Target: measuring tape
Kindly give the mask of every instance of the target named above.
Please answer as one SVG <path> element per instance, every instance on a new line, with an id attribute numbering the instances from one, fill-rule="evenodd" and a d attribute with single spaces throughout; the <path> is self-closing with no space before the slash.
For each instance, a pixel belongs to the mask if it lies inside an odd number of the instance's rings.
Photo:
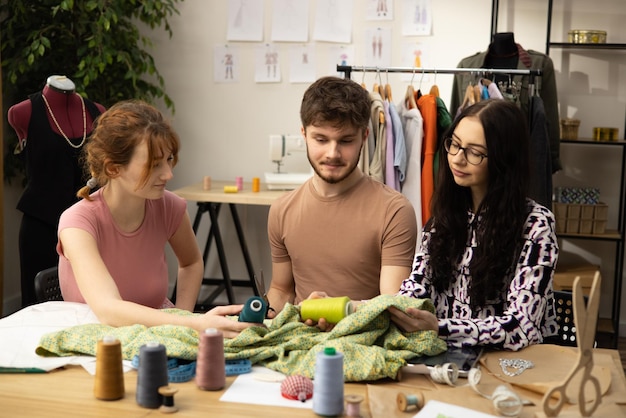
<path id="1" fill-rule="evenodd" d="M 174 383 L 180 383 L 189 381 L 195 377 L 196 361 L 188 361 L 171 358 L 168 361 L 168 381 Z M 250 359 L 239 359 L 237 360 L 226 360 L 225 365 L 225 375 L 228 376 L 250 373 L 252 367 Z M 135 355 L 132 360 L 131 364 L 133 368 L 138 369 L 139 365 L 139 356 Z"/>

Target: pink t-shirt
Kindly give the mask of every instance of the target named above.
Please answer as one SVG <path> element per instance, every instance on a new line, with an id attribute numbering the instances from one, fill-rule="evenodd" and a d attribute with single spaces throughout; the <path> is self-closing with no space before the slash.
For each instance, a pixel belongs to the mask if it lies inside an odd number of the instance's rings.
<path id="1" fill-rule="evenodd" d="M 99 190 L 92 194 L 93 201 L 82 200 L 70 207 L 61 215 L 58 229 L 59 233 L 66 228 L 78 228 L 87 231 L 95 238 L 102 258 L 114 280 L 123 299 L 154 308 L 160 308 L 167 296 L 168 286 L 168 271 L 165 253 L 165 245 L 178 228 L 186 210 L 186 201 L 167 190 L 161 199 L 146 201 L 146 209 L 144 222 L 135 232 L 127 233 L 119 230 Z M 86 303 L 78 288 L 70 262 L 64 255 L 60 241 L 56 246 L 59 254 L 59 279 L 64 301 Z"/>

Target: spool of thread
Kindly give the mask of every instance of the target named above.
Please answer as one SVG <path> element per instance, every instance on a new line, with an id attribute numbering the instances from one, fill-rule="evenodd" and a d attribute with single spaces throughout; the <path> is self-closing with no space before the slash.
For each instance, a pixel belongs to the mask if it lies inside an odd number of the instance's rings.
<path id="1" fill-rule="evenodd" d="M 222 389 L 225 385 L 225 381 L 226 377 L 223 335 L 218 329 L 210 328 L 204 331 L 200 336 L 196 366 L 196 383 L 199 388 L 203 390 L 213 391 Z"/>
<path id="2" fill-rule="evenodd" d="M 159 394 L 163 397 L 163 402 L 160 408 L 159 407 L 160 412 L 165 413 L 173 413 L 178 411 L 178 407 L 174 403 L 174 396 L 178 391 L 178 390 L 169 386 L 163 386 L 158 389 Z"/>
<path id="3" fill-rule="evenodd" d="M 315 414 L 323 416 L 338 416 L 343 414 L 344 406 L 344 385 L 343 362 L 343 353 L 336 351 L 334 347 L 327 347 L 316 355 L 313 396 L 313 403 L 312 408 Z"/>
<path id="4" fill-rule="evenodd" d="M 352 313 L 352 303 L 348 297 L 334 297 L 332 298 L 308 299 L 302 301 L 300 305 L 300 313 L 302 320 L 310 319 L 317 322 L 321 318 L 325 318 L 326 321 L 332 324 L 336 324 L 342 319 Z"/>
<path id="5" fill-rule="evenodd" d="M 207 191 L 211 189 L 211 177 L 209 176 L 204 176 L 203 181 L 203 190 Z"/>
<path id="6" fill-rule="evenodd" d="M 246 301 L 238 319 L 240 323 L 241 322 L 262 323 L 266 316 L 268 307 L 267 304 L 263 298 L 257 296 L 253 296 Z"/>
<path id="7" fill-rule="evenodd" d="M 346 416 L 350 417 L 359 418 L 361 417 L 360 406 L 361 402 L 364 400 L 363 396 L 351 394 L 345 396 L 346 406 Z"/>
<path id="8" fill-rule="evenodd" d="M 399 411 L 406 412 L 414 410 L 420 410 L 424 405 L 424 397 L 421 392 L 416 395 L 410 394 L 398 393 L 397 398 L 397 404 Z"/>
<path id="9" fill-rule="evenodd" d="M 252 180 L 252 191 L 255 192 L 260 192 L 260 178 L 258 177 L 254 177 Z"/>
<path id="10" fill-rule="evenodd" d="M 119 340 L 111 336 L 106 336 L 97 342 L 96 357 L 96 370 L 94 388 L 94 394 L 97 399 L 104 400 L 115 400 L 123 398 L 125 393 L 123 370 L 121 344 Z"/>
<path id="11" fill-rule="evenodd" d="M 237 176 L 235 180 L 236 180 L 236 186 L 239 192 L 243 190 L 243 177 L 239 176 Z"/>
<path id="12" fill-rule="evenodd" d="M 224 193 L 237 193 L 239 190 L 237 186 L 227 185 L 225 186 L 224 187 Z"/>
<path id="13" fill-rule="evenodd" d="M 161 406 L 163 402 L 163 397 L 159 392 L 159 388 L 168 385 L 168 368 L 166 350 L 165 346 L 156 342 L 150 342 L 140 346 L 139 363 L 137 381 L 136 401 L 140 406 L 148 408 L 157 408 Z"/>

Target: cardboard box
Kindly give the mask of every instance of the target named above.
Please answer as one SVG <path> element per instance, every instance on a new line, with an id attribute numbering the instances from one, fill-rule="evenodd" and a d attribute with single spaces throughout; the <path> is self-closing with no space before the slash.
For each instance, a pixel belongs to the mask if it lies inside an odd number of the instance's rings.
<path id="1" fill-rule="evenodd" d="M 574 279 L 578 276 L 580 276 L 582 281 L 582 287 L 584 295 L 588 297 L 595 273 L 601 268 L 599 266 L 591 264 L 578 264 L 580 265 L 561 266 L 557 266 L 557 269 L 554 274 L 553 286 L 554 290 L 572 291 Z"/>

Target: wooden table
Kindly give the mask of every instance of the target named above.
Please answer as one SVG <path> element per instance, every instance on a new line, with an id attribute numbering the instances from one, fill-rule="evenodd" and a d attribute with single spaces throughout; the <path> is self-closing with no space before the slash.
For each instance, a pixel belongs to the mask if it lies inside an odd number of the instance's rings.
<path id="1" fill-rule="evenodd" d="M 93 386 L 95 377 L 90 375 L 80 367 L 72 366 L 65 370 L 56 371 L 46 374 L 24 374 L 0 375 L 0 390 L 2 402 L 0 409 L 0 417 L 86 417 L 120 418 L 129 417 L 166 416 L 157 409 L 149 409 L 139 406 L 135 401 L 137 375 L 136 371 L 125 372 L 125 398 L 115 401 L 98 401 L 93 394 Z M 317 416 L 311 410 L 298 408 L 285 408 L 218 401 L 224 391 L 205 391 L 198 389 L 193 381 L 182 383 L 171 383 L 170 386 L 178 389 L 173 401 L 179 410 L 173 417 L 219 418 L 260 417 L 285 418 L 312 417 Z M 353 393 L 365 396 L 366 384 L 346 384 L 346 393 Z M 235 377 L 227 377 L 227 388 L 233 381 Z"/>
<path id="2" fill-rule="evenodd" d="M 143 408 L 136 403 L 136 371 L 125 373 L 125 398 L 115 401 L 98 401 L 93 394 L 94 377 L 78 366 L 71 366 L 66 369 L 43 374 L 0 374 L 0 417 L 112 417 L 119 418 L 132 417 L 165 416 L 157 409 Z M 224 392 L 236 378 L 228 376 L 226 389 L 218 391 L 205 391 L 198 389 L 193 381 L 169 384 L 178 390 L 173 402 L 179 409 L 175 416 L 185 417 L 220 418 L 260 417 L 283 418 L 314 417 L 318 416 L 311 410 L 307 409 L 266 406 L 218 401 Z M 397 410 L 395 396 L 398 392 L 411 393 L 428 380 L 424 375 L 404 375 L 401 382 L 381 381 L 370 384 L 358 383 L 345 384 L 344 393 L 364 396 L 366 401 L 361 404 L 362 417 L 412 417 L 415 413 L 402 413 Z M 617 401 L 626 403 L 626 381 L 617 350 L 595 349 L 597 353 L 610 354 L 615 364 L 612 374 L 611 386 L 595 416 L 626 416 L 626 406 L 613 404 Z M 435 398 L 459 405 L 466 405 L 471 400 L 485 413 L 495 414 L 491 407 L 491 401 L 476 395 L 467 385 L 453 388 L 435 385 L 434 389 L 425 395 L 427 400 Z M 519 389 L 520 396 L 536 403 L 532 406 L 525 406 L 520 418 L 534 418 L 536 412 L 541 411 L 541 396 Z M 367 396 L 380 396 L 381 390 L 386 391 L 383 401 L 390 409 L 383 413 L 371 414 Z M 577 405 L 567 405 L 560 416 L 577 416 Z M 493 383 L 494 378 L 484 374 L 483 378 Z M 607 411 L 611 415 L 602 415 Z"/>
<path id="3" fill-rule="evenodd" d="M 211 225 L 203 253 L 203 258 L 206 265 L 211 244 L 214 240 L 223 278 L 203 278 L 203 284 L 217 286 L 216 290 L 211 293 L 204 301 L 198 304 L 196 310 L 203 311 L 209 309 L 218 295 L 225 291 L 230 304 L 237 303 L 233 290 L 233 286 L 240 286 L 251 287 L 255 295 L 259 295 L 264 289 L 258 290 L 255 281 L 255 271 L 251 261 L 247 245 L 237 210 L 237 205 L 252 205 L 269 206 L 279 197 L 283 195 L 285 191 L 271 191 L 263 184 L 259 192 L 253 192 L 251 183 L 244 183 L 243 190 L 236 193 L 224 193 L 224 186 L 234 186 L 235 182 L 212 181 L 211 190 L 204 190 L 202 182 L 172 191 L 181 197 L 189 201 L 196 201 L 198 208 L 193 223 L 194 232 L 197 233 L 201 221 L 205 213 L 209 214 Z M 230 273 L 218 221 L 219 212 L 223 203 L 228 203 L 249 278 L 242 280 L 233 279 Z"/>

